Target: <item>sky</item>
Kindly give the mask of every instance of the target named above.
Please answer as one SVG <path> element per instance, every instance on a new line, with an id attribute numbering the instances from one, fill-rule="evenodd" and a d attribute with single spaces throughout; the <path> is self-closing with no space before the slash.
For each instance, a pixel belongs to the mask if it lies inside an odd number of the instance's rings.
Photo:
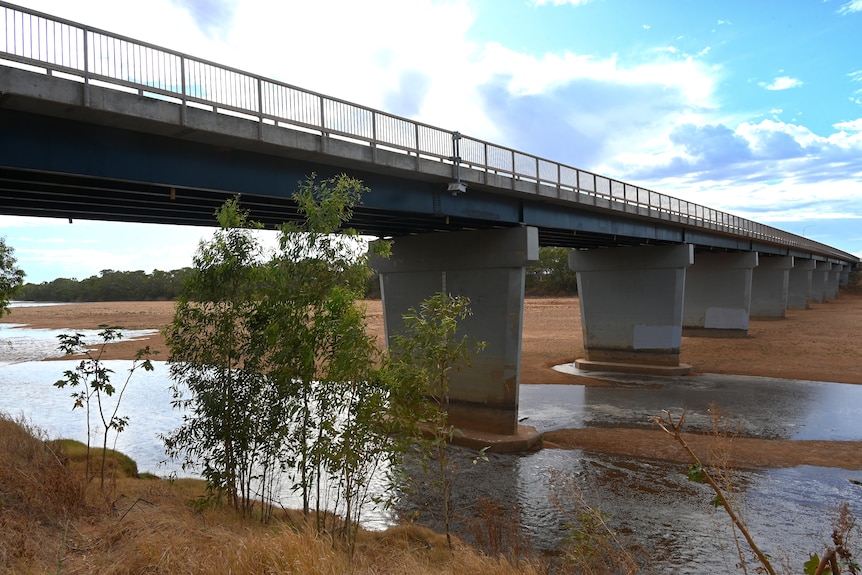
<path id="1" fill-rule="evenodd" d="M 199 57 L 611 177 L 783 229 L 862 257 L 862 0 L 280 0 L 17 0 L 20 5 Z M 0 216 L 0 234 L 13 249 L 27 281 L 37 283 L 64 276 L 82 279 L 105 270 L 168 270 L 190 265 L 198 242 L 212 233 L 206 228 L 57 220 Z"/>

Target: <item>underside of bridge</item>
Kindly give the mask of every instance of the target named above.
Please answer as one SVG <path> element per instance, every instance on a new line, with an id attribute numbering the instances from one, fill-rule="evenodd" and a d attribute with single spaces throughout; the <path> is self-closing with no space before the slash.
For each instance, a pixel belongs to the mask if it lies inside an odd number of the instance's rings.
<path id="1" fill-rule="evenodd" d="M 0 204 L 4 215 L 128 222 L 200 226 L 216 226 L 215 210 L 236 194 L 226 191 L 112 179 L 57 172 L 49 172 L 0 166 Z M 453 215 L 418 213 L 414 214 L 359 205 L 354 210 L 351 226 L 364 235 L 379 237 L 394 237 L 424 233 L 519 227 L 521 223 L 503 222 L 491 225 L 485 220 Z M 617 245 L 640 245 L 645 242 L 642 238 L 612 234 L 549 228 L 539 230 L 539 245 L 575 248 L 590 248 Z M 241 207 L 250 211 L 252 219 L 263 223 L 266 228 L 274 228 L 283 223 L 300 219 L 294 201 L 288 197 L 241 192 Z M 362 179 L 366 186 L 373 177 Z M 320 171 L 325 177 L 333 174 Z"/>
<path id="2" fill-rule="evenodd" d="M 453 196 L 447 189 L 450 178 L 397 172 L 341 161 L 324 164 L 318 155 L 288 153 L 241 139 L 212 138 L 186 130 L 172 135 L 115 127 L 101 115 L 97 124 L 82 109 L 50 106 L 34 107 L 30 100 L 6 94 L 0 97 L 0 132 L 13 136 L 0 139 L 0 213 L 9 215 L 205 226 L 215 226 L 214 212 L 225 200 L 239 193 L 252 218 L 271 228 L 299 217 L 291 197 L 299 182 L 314 173 L 323 179 L 343 172 L 359 179 L 371 190 L 356 209 L 350 225 L 364 235 L 390 237 L 425 233 L 530 226 L 538 227 L 540 245 L 577 248 L 676 243 L 685 240 L 685 226 L 615 216 L 549 199 L 538 199 L 476 185 L 469 186 L 466 193 Z"/>

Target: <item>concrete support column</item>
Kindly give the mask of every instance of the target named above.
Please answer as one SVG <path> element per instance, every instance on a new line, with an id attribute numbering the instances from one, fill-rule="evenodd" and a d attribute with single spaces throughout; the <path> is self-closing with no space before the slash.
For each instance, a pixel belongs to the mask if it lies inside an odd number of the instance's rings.
<path id="1" fill-rule="evenodd" d="M 840 277 L 845 265 L 833 263 L 831 271 L 827 274 L 826 283 L 826 290 L 825 297 L 828 299 L 835 299 L 839 296 Z"/>
<path id="2" fill-rule="evenodd" d="M 794 266 L 790 271 L 789 278 L 788 309 L 810 309 L 812 301 L 812 278 L 816 263 L 814 260 L 803 260 L 796 258 L 794 262 Z"/>
<path id="3" fill-rule="evenodd" d="M 504 435 L 518 434 L 518 395 L 525 272 L 525 265 L 538 259 L 538 230 L 531 227 L 503 229 L 418 235 L 395 238 L 389 259 L 372 256 L 370 265 L 379 272 L 387 343 L 395 333 L 404 333 L 402 316 L 412 308 L 418 309 L 422 301 L 438 292 L 470 297 L 472 315 L 459 324 L 459 333 L 486 343 L 486 348 L 471 358 L 471 367 L 451 373 L 449 422 L 464 433 L 480 432 Z"/>
<path id="4" fill-rule="evenodd" d="M 753 269 L 750 311 L 751 318 L 768 319 L 782 319 L 786 317 L 786 311 L 788 304 L 790 270 L 794 267 L 794 258 L 790 256 L 777 256 L 769 257 L 761 256 L 757 267 Z"/>
<path id="5" fill-rule="evenodd" d="M 668 373 L 687 373 L 691 367 L 678 363 L 681 340 L 683 300 L 686 270 L 694 261 L 693 245 L 654 247 L 627 247 L 572 251 L 569 255 L 569 267 L 577 272 L 584 344 L 587 357 L 575 362 L 580 369 Z"/>
<path id="6" fill-rule="evenodd" d="M 828 262 L 818 261 L 815 268 L 812 272 L 812 277 L 811 300 L 815 303 L 823 303 L 826 301 L 827 289 L 827 281 L 832 269 L 832 264 Z"/>
<path id="7" fill-rule="evenodd" d="M 719 337 L 742 337 L 747 335 L 750 312 L 753 270 L 758 264 L 758 252 L 744 252 L 740 253 L 696 253 L 694 265 L 687 270 L 683 319 L 683 333 L 688 336 Z"/>
<path id="8" fill-rule="evenodd" d="M 851 265 L 843 265 L 839 280 L 839 287 L 846 287 L 849 283 L 849 276 L 851 272 Z"/>

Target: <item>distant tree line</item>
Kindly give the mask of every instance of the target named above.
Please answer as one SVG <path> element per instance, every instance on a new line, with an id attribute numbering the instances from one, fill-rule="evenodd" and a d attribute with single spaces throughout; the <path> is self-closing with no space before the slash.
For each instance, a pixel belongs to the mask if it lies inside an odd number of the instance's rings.
<path id="1" fill-rule="evenodd" d="M 149 301 L 174 300 L 180 295 L 184 282 L 193 269 L 187 267 L 170 271 L 154 270 L 149 274 L 141 270 L 129 271 L 102 270 L 99 274 L 82 280 L 63 278 L 37 284 L 26 282 L 15 294 L 16 298 L 27 301 L 49 301 L 72 302 L 95 301 Z M 526 269 L 526 295 L 531 296 L 560 296 L 575 295 L 577 291 L 576 273 L 568 268 L 568 249 L 556 247 L 541 247 L 538 260 Z M 365 298 L 380 299 L 379 278 L 374 272 L 367 280 Z"/>
<path id="2" fill-rule="evenodd" d="M 176 299 L 181 292 L 185 280 L 193 269 L 188 267 L 170 271 L 154 270 L 149 274 L 141 270 L 129 271 L 102 270 L 99 274 L 82 280 L 61 278 L 39 284 L 25 283 L 16 294 L 17 298 L 27 301 L 51 301 L 72 302 L 95 301 L 151 301 Z"/>

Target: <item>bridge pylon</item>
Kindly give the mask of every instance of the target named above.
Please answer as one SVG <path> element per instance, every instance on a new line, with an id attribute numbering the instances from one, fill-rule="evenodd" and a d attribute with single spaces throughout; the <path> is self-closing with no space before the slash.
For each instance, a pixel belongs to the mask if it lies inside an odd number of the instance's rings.
<path id="1" fill-rule="evenodd" d="M 588 250 L 574 250 L 569 253 L 569 267 L 577 272 L 584 345 L 587 357 L 575 361 L 576 368 L 587 370 L 628 372 L 678 375 L 690 373 L 691 366 L 680 363 L 684 291 L 687 268 L 694 263 L 694 246 L 690 244 L 667 246 L 624 247 Z"/>
<path id="2" fill-rule="evenodd" d="M 387 347 L 392 336 L 404 332 L 403 315 L 413 308 L 418 310 L 421 302 L 438 292 L 470 298 L 472 315 L 459 323 L 459 333 L 485 343 L 485 348 L 470 359 L 470 366 L 452 374 L 449 387 L 449 422 L 457 429 L 452 442 L 480 449 L 487 447 L 492 451 L 510 451 L 526 449 L 539 440 L 536 429 L 518 424 L 518 405 L 520 378 L 520 359 L 524 301 L 525 265 L 538 259 L 538 230 L 532 226 L 501 229 L 423 234 L 394 238 L 389 258 L 372 255 L 371 266 L 379 272 Z"/>

